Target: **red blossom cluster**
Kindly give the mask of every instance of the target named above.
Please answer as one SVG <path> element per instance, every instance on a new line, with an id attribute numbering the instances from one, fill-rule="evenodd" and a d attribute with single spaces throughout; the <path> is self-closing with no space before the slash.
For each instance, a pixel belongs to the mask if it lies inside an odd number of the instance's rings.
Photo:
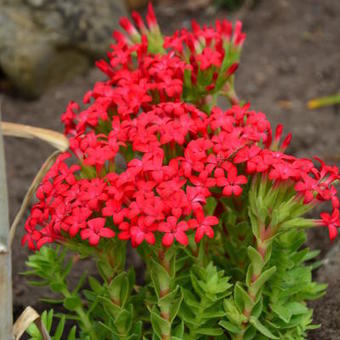
<path id="1" fill-rule="evenodd" d="M 289 134 L 281 144 L 282 126 L 278 126 L 273 138 L 270 124 L 264 114 L 250 110 L 249 105 L 242 106 L 236 105 L 225 111 L 217 107 L 205 108 L 217 93 L 232 94 L 231 79 L 236 69 L 238 55 L 245 36 L 241 31 L 241 23 L 236 23 L 234 30 L 228 21 L 217 22 L 215 27 L 200 27 L 193 22 L 192 32 L 184 29 L 164 39 L 161 35 L 151 7 L 149 7 L 146 27 L 138 13 L 133 14 L 137 29 L 125 17 L 121 22 L 128 36 L 115 32 L 116 43 L 108 54 L 109 62 L 101 61 L 96 64 L 108 77 L 107 81 L 97 83 L 84 97 L 86 108 L 81 110 L 78 104 L 71 102 L 62 118 L 77 165 L 69 165 L 71 154 L 66 152 L 59 157 L 42 182 L 36 194 L 37 200 L 25 225 L 26 233 L 22 241 L 33 249 L 40 248 L 43 244 L 73 238 L 87 239 L 90 245 L 97 245 L 101 239 L 117 237 L 122 240 L 130 240 L 134 248 L 144 242 L 154 244 L 158 236 L 166 248 L 176 241 L 184 246 L 188 244 L 188 234 L 193 233 L 197 243 L 205 236 L 214 237 L 214 227 L 219 224 L 218 216 L 208 216 L 205 209 L 208 198 L 231 197 L 242 201 L 252 177 L 261 173 L 275 184 L 285 181 L 295 188 L 297 200 L 301 198 L 306 205 L 330 200 L 333 208 L 332 214 L 322 213 L 319 223 L 328 226 L 331 239 L 336 236 L 339 225 L 339 202 L 333 183 L 339 179 L 338 169 L 322 163 L 319 170 L 309 159 L 300 159 L 284 153 L 291 139 Z"/>

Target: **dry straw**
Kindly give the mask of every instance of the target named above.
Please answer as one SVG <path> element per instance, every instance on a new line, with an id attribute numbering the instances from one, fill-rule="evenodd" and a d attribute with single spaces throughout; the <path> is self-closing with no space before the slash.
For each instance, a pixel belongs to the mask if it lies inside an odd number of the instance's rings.
<path id="1" fill-rule="evenodd" d="M 29 325 L 34 321 L 38 327 L 44 340 L 51 339 L 41 321 L 39 314 L 32 307 L 27 307 L 17 320 L 13 327 L 12 312 L 12 291 L 11 268 L 11 248 L 15 234 L 16 228 L 29 204 L 34 193 L 37 187 L 48 170 L 54 162 L 59 153 L 68 149 L 68 141 L 62 134 L 51 130 L 38 128 L 25 125 L 6 122 L 1 122 L 1 111 L 0 114 L 0 339 L 20 339 Z M 5 160 L 2 135 L 16 137 L 42 140 L 54 146 L 58 151 L 53 152 L 44 163 L 34 179 L 27 193 L 10 229 L 9 228 L 8 199 L 7 192 L 5 166 Z"/>

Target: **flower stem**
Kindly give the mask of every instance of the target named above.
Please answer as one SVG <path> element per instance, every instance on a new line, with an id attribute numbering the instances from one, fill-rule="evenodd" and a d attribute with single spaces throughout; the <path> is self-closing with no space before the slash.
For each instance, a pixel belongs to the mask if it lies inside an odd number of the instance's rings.
<path id="1" fill-rule="evenodd" d="M 166 283 L 166 287 L 160 292 L 162 298 L 166 296 L 171 292 L 170 265 L 169 261 L 167 260 L 165 256 L 166 254 L 166 250 L 159 253 L 159 261 L 160 263 L 169 275 L 169 279 Z M 166 321 L 170 323 L 170 303 L 166 304 L 167 303 L 161 303 L 163 304 L 159 304 L 160 312 L 160 316 Z M 170 329 L 162 329 L 162 340 L 170 340 L 171 338 L 171 324 L 169 328 Z"/>
<path id="2" fill-rule="evenodd" d="M 96 333 L 93 328 L 90 320 L 84 310 L 82 306 L 79 307 L 75 309 L 75 311 L 78 315 L 80 319 L 84 326 L 85 330 L 90 336 L 91 340 L 97 340 L 98 338 Z"/>
<path id="3" fill-rule="evenodd" d="M 91 340 L 99 340 L 90 320 L 88 316 L 84 310 L 82 305 L 78 305 L 74 310 L 74 311 L 78 316 L 84 328 L 85 332 L 89 334 Z M 73 296 L 71 292 L 65 287 L 61 292 L 64 296 L 65 298 L 69 298 Z"/>
<path id="4" fill-rule="evenodd" d="M 252 305 L 245 307 L 242 312 L 246 319 L 242 324 L 243 331 L 235 337 L 236 340 L 240 340 L 244 339 L 245 332 L 247 328 L 253 309 L 256 303 L 259 292 L 259 289 L 254 287 L 256 282 L 263 272 L 266 264 L 268 261 L 267 257 L 268 249 L 269 244 L 265 241 L 271 236 L 272 229 L 269 225 L 267 228 L 264 224 L 260 225 L 259 236 L 256 240 L 256 250 L 263 260 L 262 265 L 258 266 L 256 272 L 252 273 L 251 281 L 247 289 L 247 293 L 249 297 L 252 302 Z"/>

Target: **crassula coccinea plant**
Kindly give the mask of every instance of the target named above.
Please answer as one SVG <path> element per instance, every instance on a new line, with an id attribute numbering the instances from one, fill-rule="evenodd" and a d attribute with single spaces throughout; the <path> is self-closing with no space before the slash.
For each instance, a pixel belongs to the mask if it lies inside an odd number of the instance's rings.
<path id="1" fill-rule="evenodd" d="M 234 90 L 234 77 L 245 36 L 238 21 L 233 27 L 227 20 L 217 21 L 215 26 L 200 26 L 193 21 L 192 30 L 183 29 L 170 36 L 162 36 L 150 5 L 145 24 L 137 13 L 132 14 L 135 26 L 126 18 L 120 20 L 126 33 L 115 32 L 108 60 L 97 61 L 97 67 L 107 75 L 107 80 L 96 84 L 84 97 L 84 108 L 71 101 L 62 117 L 71 152 L 61 154 L 43 180 L 36 194 L 37 200 L 25 225 L 26 234 L 22 241 L 37 252 L 28 260 L 29 273 L 39 277 L 35 284 L 47 285 L 58 294 L 67 314 L 76 323 L 68 338 L 96 339 L 305 339 L 308 330 L 313 329 L 312 312 L 305 302 L 322 296 L 325 286 L 312 281 L 311 271 L 316 265 L 310 262 L 317 253 L 303 247 L 306 237 L 305 227 L 328 227 L 330 239 L 335 239 L 339 225 L 339 202 L 334 184 L 339 180 L 338 168 L 327 165 L 317 158 L 313 161 L 288 155 L 285 151 L 291 139 L 290 133 L 282 141 L 282 125 L 277 126 L 274 134 L 264 113 L 252 111 L 249 104 L 241 104 Z M 68 287 L 67 277 L 76 258 L 90 257 L 97 264 L 98 276 L 89 278 L 85 273 L 75 289 Z M 129 244 L 136 249 L 145 266 L 144 276 L 137 286 L 133 267 L 126 266 L 126 251 Z M 330 212 L 323 212 L 319 219 L 305 218 L 305 214 L 322 202 L 329 202 Z M 223 110 L 215 105 L 220 96 L 226 97 L 231 105 Z M 65 316 L 63 316 L 56 337 L 60 336 Z M 30 330 L 31 337 L 38 336 L 33 325 Z M 67 253 L 75 254 L 68 262 Z"/>

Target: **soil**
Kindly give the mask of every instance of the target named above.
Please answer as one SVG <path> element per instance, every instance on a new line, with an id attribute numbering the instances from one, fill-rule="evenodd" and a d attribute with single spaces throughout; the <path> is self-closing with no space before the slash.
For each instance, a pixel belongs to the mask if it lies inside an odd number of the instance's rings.
<path id="1" fill-rule="evenodd" d="M 237 12 L 230 14 L 220 10 L 216 11 L 211 6 L 196 8 L 192 6 L 188 8 L 178 1 L 172 1 L 156 7 L 160 24 L 165 31 L 170 32 L 182 26 L 188 26 L 193 17 L 201 23 L 209 23 L 218 18 L 227 17 L 233 21 L 242 16 L 247 37 L 243 52 L 236 85 L 239 96 L 247 101 L 251 102 L 254 109 L 265 112 L 274 126 L 280 122 L 284 124 L 287 132 L 291 131 L 294 137 L 289 151 L 299 156 L 310 156 L 317 155 L 340 167 L 340 126 L 339 107 L 328 107 L 312 111 L 307 108 L 306 104 L 311 98 L 337 93 L 340 88 L 340 37 L 339 32 L 340 2 L 333 0 L 307 0 L 303 1 L 285 0 L 262 0 L 253 8 L 243 7 Z M 84 93 L 98 80 L 102 79 L 102 75 L 93 68 L 86 76 L 81 76 L 63 85 L 47 91 L 39 100 L 29 102 L 7 94 L 3 95 L 2 114 L 4 120 L 48 128 L 63 131 L 59 119 L 69 100 L 80 101 Z M 7 170 L 11 221 L 12 221 L 35 174 L 49 154 L 53 151 L 51 147 L 32 140 L 6 139 Z M 340 338 L 340 287 L 336 275 L 339 271 L 326 271 L 321 267 L 314 277 L 329 283 L 327 295 L 314 304 L 315 312 L 314 322 L 323 324 L 320 329 L 311 333 L 309 339 L 335 340 Z M 20 273 L 24 270 L 28 251 L 19 244 L 23 233 L 23 221 L 18 229 L 13 249 L 13 269 L 15 317 L 26 306 L 30 305 L 41 311 L 44 307 L 38 300 L 42 289 L 29 288 Z M 337 242 L 330 244 L 326 229 L 309 232 L 309 246 L 320 249 L 322 259 Z M 76 274 L 77 276 L 85 267 L 80 267 Z"/>

